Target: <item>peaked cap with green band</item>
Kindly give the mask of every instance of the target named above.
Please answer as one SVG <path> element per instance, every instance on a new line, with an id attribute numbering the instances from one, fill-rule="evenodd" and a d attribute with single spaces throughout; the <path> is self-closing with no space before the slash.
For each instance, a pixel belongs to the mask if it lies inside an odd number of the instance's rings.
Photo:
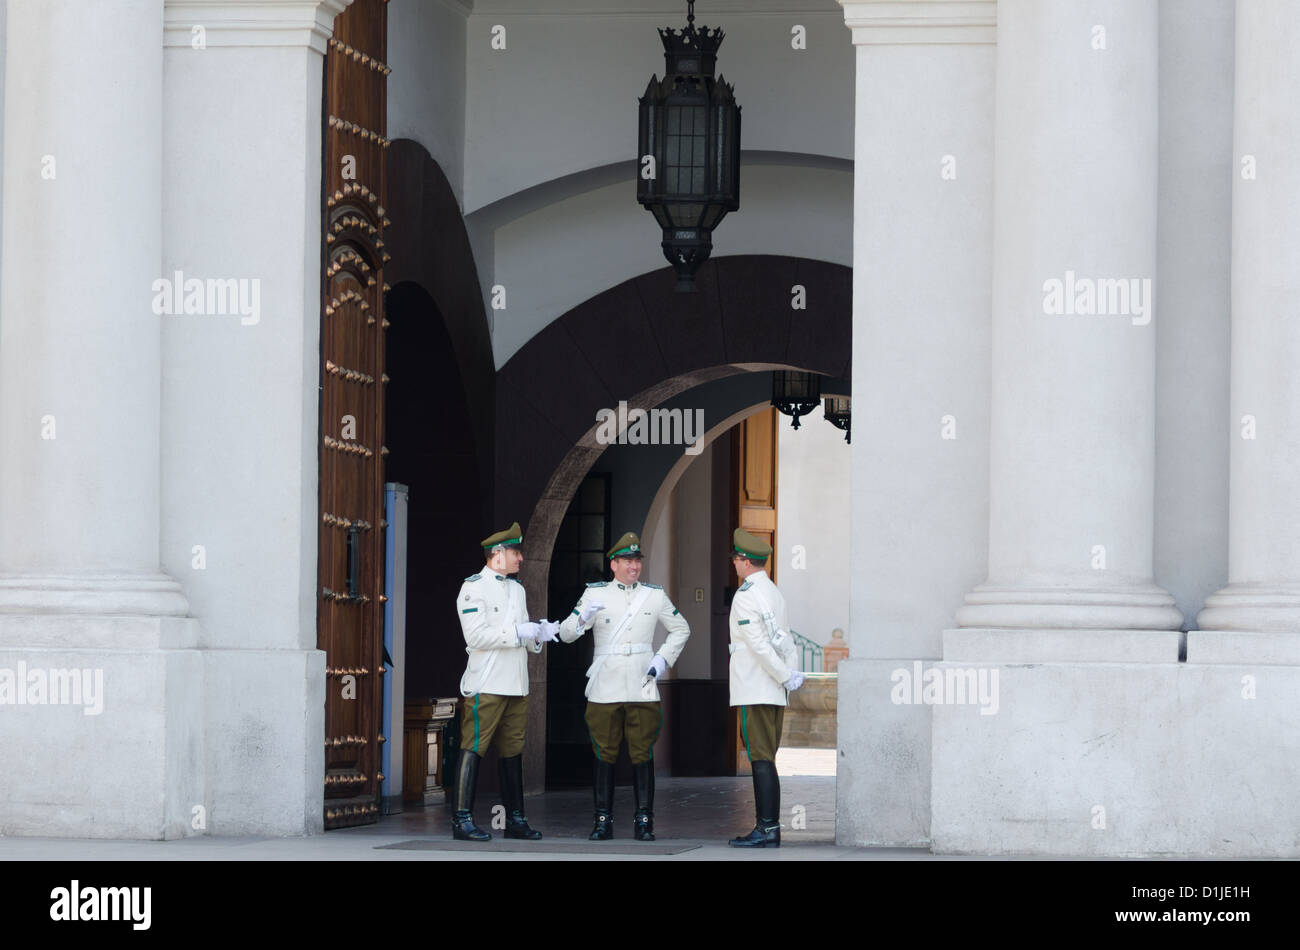
<path id="1" fill-rule="evenodd" d="M 607 559 L 612 559 L 616 557 L 635 557 L 639 558 L 643 556 L 638 535 L 633 532 L 628 532 L 619 538 L 607 554 Z"/>
<path id="2" fill-rule="evenodd" d="M 738 528 L 733 534 L 733 544 L 735 553 L 753 560 L 766 560 L 772 553 L 772 546 L 746 531 Z"/>
<path id="3" fill-rule="evenodd" d="M 522 542 L 522 533 L 519 523 L 514 521 L 509 528 L 495 533 L 486 538 L 480 543 L 485 550 L 500 546 L 520 546 Z"/>

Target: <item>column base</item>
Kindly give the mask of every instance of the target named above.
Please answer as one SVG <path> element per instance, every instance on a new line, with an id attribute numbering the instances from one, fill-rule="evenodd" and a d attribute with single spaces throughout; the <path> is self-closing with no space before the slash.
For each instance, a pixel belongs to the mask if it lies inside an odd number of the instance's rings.
<path id="1" fill-rule="evenodd" d="M 1202 664 L 1261 664 L 1271 666 L 1300 666 L 1300 634 L 1288 632 L 1194 630 L 1187 633 L 1187 662 Z"/>
<path id="2" fill-rule="evenodd" d="M 1232 584 L 1206 598 L 1205 606 L 1197 617 L 1197 626 L 1202 630 L 1260 632 L 1279 632 L 1300 633 L 1300 591 L 1286 588 Z"/>
<path id="3" fill-rule="evenodd" d="M 303 835 L 323 832 L 325 654 L 317 650 L 198 650 L 199 624 L 194 618 L 0 614 L 0 748 L 5 750 L 5 767 L 0 770 L 0 835 L 164 839 L 198 835 Z"/>
<path id="4" fill-rule="evenodd" d="M 199 651 L 188 649 L 117 649 L 24 647 L 0 646 L 0 748 L 5 749 L 5 766 L 0 772 L 0 835 L 107 838 L 171 839 L 199 833 L 191 824 L 204 803 L 202 664 Z M 36 637 L 49 643 L 62 634 L 58 631 Z M 93 618 L 79 618 L 85 627 L 93 626 Z M 196 620 L 176 621 L 197 628 Z M 193 630 L 184 638 L 197 639 Z"/>
<path id="5" fill-rule="evenodd" d="M 1179 630 L 1081 629 L 952 628 L 943 631 L 943 661 L 950 663 L 1058 663 L 1064 662 L 1178 663 L 1182 634 Z"/>
<path id="6" fill-rule="evenodd" d="M 1104 663 L 996 664 L 1001 698 L 996 715 L 984 715 L 973 705 L 936 705 L 933 710 L 932 765 L 932 850 L 937 853 L 1109 856 L 1300 857 L 1300 796 L 1300 733 L 1288 726 L 1300 717 L 1300 666 L 1187 664 Z"/>
<path id="7" fill-rule="evenodd" d="M 323 833 L 326 654 L 318 650 L 273 650 L 217 649 L 202 651 L 208 814 L 208 834 L 223 836 L 270 835 L 281 836 Z"/>
<path id="8" fill-rule="evenodd" d="M 105 571 L 57 574 L 0 573 L 0 613 L 122 615 L 165 616 L 184 617 L 188 612 L 188 602 L 179 583 L 168 575 L 159 572 L 139 573 Z"/>
<path id="9" fill-rule="evenodd" d="M 930 839 L 930 769 L 931 713 L 929 705 L 892 702 L 895 671 L 910 673 L 916 661 L 932 666 L 937 660 L 898 659 L 848 659 L 838 665 L 836 817 L 836 844 L 859 847 L 926 847 Z"/>
<path id="10" fill-rule="evenodd" d="M 1172 595 L 1155 584 L 1147 584 L 1110 588 L 1086 588 L 1067 586 L 1018 586 L 982 584 L 966 595 L 965 604 L 956 611 L 956 621 L 959 627 L 1040 629 L 1179 630 L 1184 620 Z"/>

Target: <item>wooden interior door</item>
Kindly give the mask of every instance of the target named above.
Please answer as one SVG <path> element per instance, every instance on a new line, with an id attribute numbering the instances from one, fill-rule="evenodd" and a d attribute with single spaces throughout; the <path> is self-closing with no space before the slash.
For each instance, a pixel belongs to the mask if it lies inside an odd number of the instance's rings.
<path id="1" fill-rule="evenodd" d="M 318 648 L 326 652 L 324 816 L 326 829 L 373 822 L 379 818 L 381 744 L 389 739 L 380 734 L 383 665 L 383 533 L 385 336 L 383 264 L 387 259 L 382 236 L 386 227 L 384 168 L 386 97 L 386 0 L 356 0 L 335 22 L 325 61 L 323 172 L 323 209 L 320 409 L 321 413 Z"/>
<path id="2" fill-rule="evenodd" d="M 736 438 L 733 443 L 734 460 L 733 473 L 734 526 L 745 530 L 772 545 L 774 553 L 767 563 L 771 580 L 776 581 L 777 470 L 778 433 L 777 427 L 780 416 L 775 408 L 769 408 L 749 417 L 737 425 Z"/>
<path id="3" fill-rule="evenodd" d="M 769 408 L 745 419 L 735 427 L 732 462 L 732 489 L 733 511 L 732 524 L 771 544 L 773 553 L 766 564 L 769 574 L 775 582 L 778 558 L 776 530 L 777 522 L 778 427 L 780 415 L 775 408 Z M 731 707 L 736 769 L 735 775 L 748 775 L 752 772 L 740 732 L 738 707 Z"/>

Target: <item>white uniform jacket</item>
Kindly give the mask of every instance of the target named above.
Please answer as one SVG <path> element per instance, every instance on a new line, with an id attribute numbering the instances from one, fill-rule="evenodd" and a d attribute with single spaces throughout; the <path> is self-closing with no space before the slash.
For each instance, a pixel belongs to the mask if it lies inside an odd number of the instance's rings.
<path id="1" fill-rule="evenodd" d="M 733 596 L 729 620 L 731 651 L 729 676 L 731 706 L 766 704 L 787 706 L 787 693 L 783 685 L 795 667 L 795 649 L 788 625 L 784 598 L 764 570 L 750 575 Z M 772 641 L 778 630 L 785 633 L 776 647 Z"/>
<path id="2" fill-rule="evenodd" d="M 643 681 L 655 652 L 663 657 L 669 667 L 674 665 L 689 637 L 689 626 L 659 586 L 641 583 L 626 586 L 616 582 L 590 583 L 571 614 L 562 622 L 559 637 L 565 643 L 575 642 L 589 629 L 593 630 L 596 657 L 588 674 L 590 678 L 588 697 L 592 703 L 658 702 L 660 698 L 655 680 L 643 690 Z M 615 648 L 621 652 L 603 654 L 630 607 L 644 593 L 636 615 L 619 637 Z M 594 615 L 585 627 L 579 624 L 579 614 L 590 601 L 602 602 L 605 608 Z M 657 651 L 652 646 L 657 623 L 662 623 L 669 635 Z"/>
<path id="3" fill-rule="evenodd" d="M 522 583 L 485 567 L 482 572 L 465 579 L 457 599 L 457 609 L 469 659 L 461 684 L 461 695 L 471 696 L 480 692 L 501 695 L 527 695 L 529 683 L 527 667 L 529 651 L 540 654 L 543 644 L 535 643 L 530 647 L 520 646 L 515 630 L 516 625 L 528 621 L 525 592 Z"/>

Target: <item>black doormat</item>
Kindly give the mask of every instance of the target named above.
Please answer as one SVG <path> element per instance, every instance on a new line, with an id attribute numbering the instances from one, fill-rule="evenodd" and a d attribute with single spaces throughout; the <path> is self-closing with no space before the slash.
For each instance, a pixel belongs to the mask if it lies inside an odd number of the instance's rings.
<path id="1" fill-rule="evenodd" d="M 480 843 L 437 838 L 420 838 L 375 847 L 378 850 L 446 851 L 467 852 L 482 851 L 527 854 L 574 854 L 598 857 L 602 855 L 675 855 L 698 849 L 701 845 L 689 842 L 669 843 L 624 841 L 597 842 L 575 841 L 547 841 L 533 842 L 510 839 L 496 839 Z"/>

